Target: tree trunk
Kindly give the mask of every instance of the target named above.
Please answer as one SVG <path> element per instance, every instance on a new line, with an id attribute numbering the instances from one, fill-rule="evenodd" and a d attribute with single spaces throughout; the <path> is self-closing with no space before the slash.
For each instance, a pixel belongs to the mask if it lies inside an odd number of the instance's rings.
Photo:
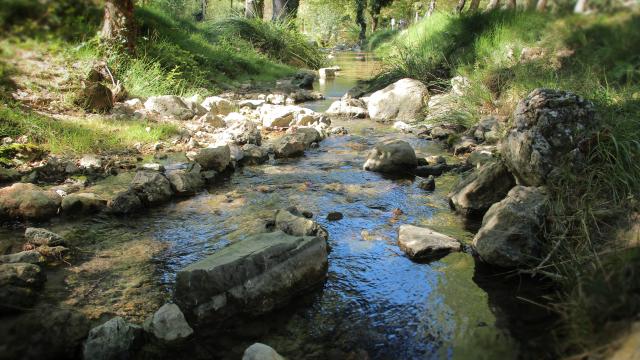
<path id="1" fill-rule="evenodd" d="M 379 15 L 375 15 L 374 17 L 372 14 L 371 31 L 375 32 L 377 30 L 379 23 Z"/>
<path id="2" fill-rule="evenodd" d="M 486 8 L 486 11 L 490 11 L 499 8 L 500 4 L 500 0 L 490 0 L 490 1 Z"/>
<path id="3" fill-rule="evenodd" d="M 299 0 L 272 0 L 273 6 L 273 13 L 272 20 L 283 20 L 287 18 L 294 18 L 296 17 L 299 4 Z"/>
<path id="4" fill-rule="evenodd" d="M 245 17 L 250 18 L 262 18 L 263 14 L 263 10 L 264 2 L 263 0 L 245 0 Z"/>
<path id="5" fill-rule="evenodd" d="M 574 13 L 585 13 L 587 9 L 587 0 L 578 0 L 574 8 Z"/>
<path id="6" fill-rule="evenodd" d="M 536 10 L 539 11 L 544 12 L 546 9 L 547 4 L 547 0 L 538 0 L 536 7 Z"/>
<path id="7" fill-rule="evenodd" d="M 135 52 L 136 30 L 136 25 L 134 17 L 134 0 L 106 0 L 105 3 L 103 25 L 101 32 L 101 37 L 105 40 L 117 44 L 122 44 L 131 53 Z"/>
<path id="8" fill-rule="evenodd" d="M 480 0 L 471 0 L 470 6 L 469 9 L 470 12 L 474 12 L 478 11 L 479 7 Z"/>
<path id="9" fill-rule="evenodd" d="M 460 14 L 463 10 L 466 4 L 466 0 L 459 0 L 459 1 L 456 7 L 456 13 Z"/>
<path id="10" fill-rule="evenodd" d="M 366 21 L 364 12 L 366 7 L 366 0 L 356 0 L 356 22 L 360 27 L 360 31 L 359 36 L 360 44 L 362 45 L 366 39 Z"/>
<path id="11" fill-rule="evenodd" d="M 516 0 L 507 0 L 506 4 L 506 8 L 509 9 L 515 9 L 516 7 Z"/>
<path id="12" fill-rule="evenodd" d="M 429 6 L 427 13 L 427 16 L 430 17 L 433 13 L 435 10 L 436 4 L 436 0 L 431 0 Z"/>

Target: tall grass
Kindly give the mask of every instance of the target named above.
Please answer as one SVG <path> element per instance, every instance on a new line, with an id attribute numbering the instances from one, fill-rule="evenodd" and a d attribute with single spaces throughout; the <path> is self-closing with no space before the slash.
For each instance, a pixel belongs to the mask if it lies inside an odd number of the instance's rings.
<path id="1" fill-rule="evenodd" d="M 211 24 L 210 29 L 217 31 L 230 37 L 235 37 L 246 40 L 255 46 L 260 52 L 268 55 L 269 57 L 294 66 L 305 66 L 316 70 L 325 64 L 326 60 L 324 55 L 317 46 L 311 43 L 306 37 L 296 30 L 292 20 L 274 21 L 265 21 L 256 18 L 252 19 L 248 19 L 243 17 L 231 17 L 231 18 L 216 22 Z"/>
<path id="2" fill-rule="evenodd" d="M 640 282 L 637 277 L 640 266 L 640 249 L 628 249 L 615 233 L 629 221 L 630 213 L 640 210 L 638 199 L 640 195 L 640 73 L 640 14 L 627 11 L 618 13 L 594 15 L 571 15 L 498 11 L 488 13 L 457 16 L 437 14 L 377 48 L 377 52 L 385 55 L 386 71 L 372 82 L 377 88 L 402 77 L 413 77 L 433 86 L 445 87 L 451 77 L 459 75 L 468 77 L 473 87 L 457 102 L 458 110 L 472 115 L 475 121 L 488 114 L 511 115 L 518 101 L 535 88 L 546 87 L 573 91 L 595 103 L 602 128 L 590 143 L 583 166 L 567 163 L 561 176 L 549 185 L 551 192 L 550 214 L 544 244 L 547 256 L 532 271 L 550 276 L 558 281 L 558 292 L 551 304 L 564 319 L 559 330 L 559 354 L 585 353 L 606 342 L 613 333 L 600 331 L 606 324 L 633 318 L 640 313 Z M 541 49 L 542 55 L 537 59 L 519 61 L 523 49 Z"/>
<path id="3" fill-rule="evenodd" d="M 143 121 L 75 118 L 56 119 L 23 110 L 13 103 L 6 105 L 0 105 L 0 138 L 7 136 L 14 138 L 19 136 L 26 135 L 31 143 L 40 145 L 47 150 L 57 154 L 72 154 L 95 153 L 121 151 L 131 147 L 136 143 L 153 143 L 167 138 L 178 133 L 176 125 Z"/>

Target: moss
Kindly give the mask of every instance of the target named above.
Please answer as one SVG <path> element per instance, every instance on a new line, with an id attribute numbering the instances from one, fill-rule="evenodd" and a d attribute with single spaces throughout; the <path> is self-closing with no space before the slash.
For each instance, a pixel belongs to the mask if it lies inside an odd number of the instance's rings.
<path id="1" fill-rule="evenodd" d="M 32 144 L 21 144 L 13 143 L 15 144 L 0 145 L 0 165 L 7 166 L 15 166 L 15 160 L 17 160 L 28 162 L 42 159 L 46 152 L 42 147 Z"/>

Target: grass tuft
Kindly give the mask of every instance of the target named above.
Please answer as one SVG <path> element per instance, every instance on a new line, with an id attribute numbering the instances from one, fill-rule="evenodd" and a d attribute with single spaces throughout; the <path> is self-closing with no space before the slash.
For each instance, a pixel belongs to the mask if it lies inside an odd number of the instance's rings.
<path id="1" fill-rule="evenodd" d="M 230 37 L 243 39 L 251 43 L 260 52 L 267 55 L 271 58 L 293 66 L 302 66 L 317 69 L 323 66 L 326 61 L 325 56 L 316 45 L 312 44 L 309 40 L 296 30 L 292 20 L 274 21 L 264 21 L 260 19 L 250 19 L 242 17 L 233 17 L 211 24 L 210 29 Z"/>

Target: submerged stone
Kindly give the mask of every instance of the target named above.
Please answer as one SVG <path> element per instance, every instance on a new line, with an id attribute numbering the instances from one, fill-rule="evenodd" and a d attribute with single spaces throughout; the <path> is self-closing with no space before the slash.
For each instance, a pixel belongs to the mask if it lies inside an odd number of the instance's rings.
<path id="1" fill-rule="evenodd" d="M 273 349 L 269 346 L 261 343 L 255 343 L 246 349 L 243 355 L 242 360 L 284 360 L 284 358 Z"/>
<path id="2" fill-rule="evenodd" d="M 65 240 L 59 235 L 48 230 L 41 228 L 36 228 L 30 227 L 25 230 L 25 238 L 28 243 L 38 246 L 54 246 L 65 245 Z"/>
<path id="3" fill-rule="evenodd" d="M 460 251 L 461 245 L 459 241 L 446 235 L 436 232 L 428 228 L 424 228 L 411 225 L 401 225 L 399 229 L 398 242 L 400 249 L 404 251 L 410 259 L 418 260 L 436 258 L 454 251 Z"/>

